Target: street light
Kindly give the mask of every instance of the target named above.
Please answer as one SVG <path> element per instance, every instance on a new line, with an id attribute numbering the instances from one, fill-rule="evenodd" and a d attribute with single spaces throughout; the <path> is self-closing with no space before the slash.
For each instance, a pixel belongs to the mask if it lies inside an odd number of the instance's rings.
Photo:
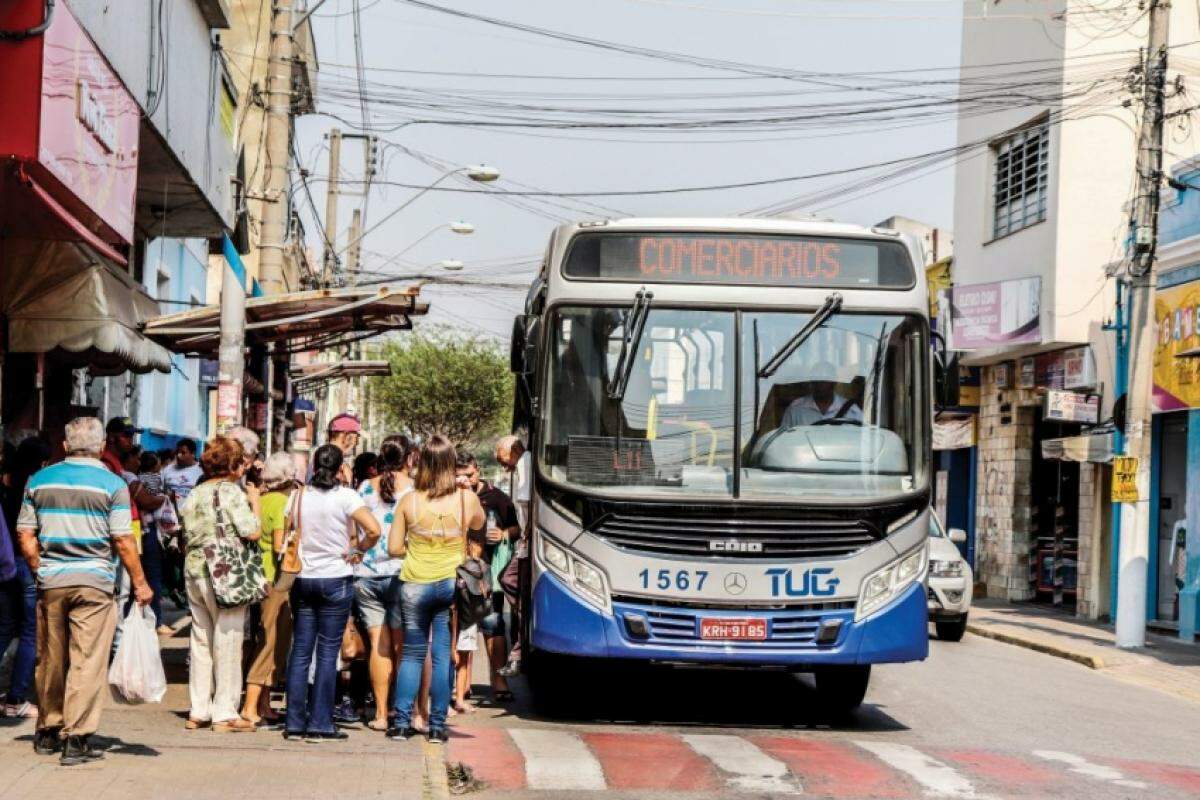
<path id="1" fill-rule="evenodd" d="M 430 236 L 439 231 L 447 228 L 453 232 L 462 235 L 469 235 L 474 233 L 476 229 L 472 223 L 460 220 L 435 226 L 401 250 L 390 256 L 375 268 L 375 272 L 380 270 L 398 259 Z"/>
<path id="2" fill-rule="evenodd" d="M 471 223 L 459 220 L 461 221 L 450 222 L 448 226 L 452 232 L 463 235 L 468 235 L 475 232 L 475 226 Z"/>
<path id="3" fill-rule="evenodd" d="M 470 165 L 452 169 L 446 172 L 399 206 L 391 211 L 342 247 L 337 254 L 341 255 L 362 240 L 365 236 L 379 227 L 450 176 L 460 173 L 477 182 L 491 182 L 497 180 L 501 175 L 497 168 L 484 165 Z"/>
<path id="4" fill-rule="evenodd" d="M 458 260 L 449 259 L 439 262 L 439 266 L 444 270 L 453 272 L 460 271 L 464 268 L 464 262 Z"/>

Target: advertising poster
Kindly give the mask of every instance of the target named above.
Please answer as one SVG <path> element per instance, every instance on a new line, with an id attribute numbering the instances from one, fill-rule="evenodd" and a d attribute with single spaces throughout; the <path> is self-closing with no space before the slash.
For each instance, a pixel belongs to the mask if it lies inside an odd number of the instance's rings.
<path id="1" fill-rule="evenodd" d="M 1200 348 L 1200 333 L 1197 329 L 1197 321 L 1200 316 L 1200 280 L 1158 290 L 1155 299 L 1155 315 L 1158 333 L 1155 344 L 1154 368 L 1153 409 L 1155 413 L 1200 407 L 1200 359 L 1193 356 L 1178 357 L 1183 353 Z"/>
<path id="2" fill-rule="evenodd" d="M 949 290 L 951 309 L 950 345 L 952 350 L 967 351 L 1019 344 L 1036 344 L 1041 342 L 1040 317 L 1040 276 L 1015 280 L 965 286 L 955 286 Z"/>

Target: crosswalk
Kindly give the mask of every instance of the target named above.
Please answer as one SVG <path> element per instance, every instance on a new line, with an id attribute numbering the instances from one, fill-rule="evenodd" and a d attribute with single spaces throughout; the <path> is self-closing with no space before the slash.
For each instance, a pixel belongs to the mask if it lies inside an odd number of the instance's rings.
<path id="1" fill-rule="evenodd" d="M 1102 796 L 1200 797 L 1200 769 L 1144 762 L 1094 758 L 1048 749 L 1019 753 L 939 747 L 918 747 L 881 737 L 844 740 L 798 734 L 669 733 L 656 731 L 581 732 L 552 728 L 505 728 L 481 726 L 456 728 L 446 758 L 467 763 L 491 789 L 595 792 L 644 790 L 744 794 L 769 797 L 808 796 L 826 797 L 963 798 L 970 800 L 1014 796 L 1056 796 L 1068 789 L 1073 796 L 1092 787 Z"/>

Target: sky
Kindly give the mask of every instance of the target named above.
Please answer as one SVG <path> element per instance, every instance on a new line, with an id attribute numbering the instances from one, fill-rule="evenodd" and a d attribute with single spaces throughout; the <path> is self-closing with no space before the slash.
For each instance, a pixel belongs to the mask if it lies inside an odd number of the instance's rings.
<path id="1" fill-rule="evenodd" d="M 557 221 L 617 216 L 723 216 L 782 201 L 831 184 L 844 184 L 848 177 L 733 189 L 569 201 L 569 209 L 538 204 L 536 214 L 482 194 L 439 192 L 379 185 L 386 181 L 426 187 L 446 171 L 440 165 L 488 164 L 501 172 L 497 190 L 614 191 L 719 185 L 827 171 L 937 150 L 955 144 L 954 118 L 887 131 L 872 125 L 831 135 L 818 129 L 790 132 L 513 129 L 402 123 L 438 113 L 411 108 L 412 97 L 433 103 L 469 97 L 474 109 L 494 102 L 670 112 L 686 107 L 794 104 L 846 99 L 847 93 L 801 96 L 809 85 L 669 62 L 566 42 L 445 15 L 396 0 L 360 0 L 362 57 L 369 98 L 366 111 L 382 140 L 380 167 L 365 213 L 369 234 L 363 239 L 363 269 L 401 275 L 434 270 L 444 258 L 464 262 L 460 275 L 526 285 Z M 883 72 L 939 67 L 950 77 L 959 59 L 961 14 L 975 5 L 952 0 L 534 0 L 480 3 L 462 0 L 429 0 L 434 4 L 593 39 L 729 62 L 826 73 Z M 353 0 L 327 0 L 313 18 L 320 64 L 317 113 L 298 121 L 297 148 L 321 216 L 324 212 L 328 130 L 361 124 L 363 110 L 356 100 Z M 825 218 L 870 225 L 897 213 L 948 228 L 953 217 L 953 166 L 861 197 L 832 199 L 803 210 Z M 469 333 L 506 339 L 525 296 L 522 289 L 430 286 L 421 291 L 433 309 L 423 324 L 449 324 Z M 343 142 L 341 175 L 351 189 L 361 189 L 363 151 L 360 141 Z M 345 243 L 351 212 L 364 198 L 343 195 L 339 208 L 340 246 Z M 321 240 L 311 210 L 302 208 L 311 244 L 320 251 Z M 459 235 L 442 226 L 460 219 L 476 226 L 473 235 Z M 573 77 L 567 80 L 484 77 L 479 73 Z M 496 116 L 480 109 L 467 117 L 496 121 Z M 443 187 L 479 189 L 444 179 Z M 411 199 L 412 203 L 385 221 L 388 214 Z"/>

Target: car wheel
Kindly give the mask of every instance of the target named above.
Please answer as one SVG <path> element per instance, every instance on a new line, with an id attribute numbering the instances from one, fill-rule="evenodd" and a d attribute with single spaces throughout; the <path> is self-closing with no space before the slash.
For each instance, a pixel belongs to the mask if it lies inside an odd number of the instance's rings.
<path id="1" fill-rule="evenodd" d="M 938 638 L 945 641 L 957 642 L 962 640 L 965 634 L 967 628 L 968 616 L 965 614 L 956 619 L 946 620 L 936 620 L 935 624 Z"/>
<path id="2" fill-rule="evenodd" d="M 813 674 L 821 708 L 828 714 L 837 717 L 848 715 L 857 709 L 862 703 L 868 687 L 871 669 L 870 664 L 821 668 Z"/>

